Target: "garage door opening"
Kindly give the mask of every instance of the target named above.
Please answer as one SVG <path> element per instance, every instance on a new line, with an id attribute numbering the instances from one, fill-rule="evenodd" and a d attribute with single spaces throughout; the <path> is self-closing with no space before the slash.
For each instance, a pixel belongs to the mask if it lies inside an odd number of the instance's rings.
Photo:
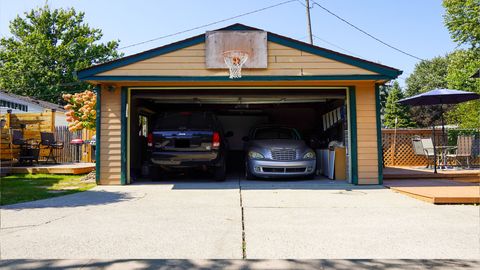
<path id="1" fill-rule="evenodd" d="M 223 127 L 224 133 L 232 136 L 227 137 L 228 147 L 226 166 L 228 176 L 245 176 L 245 138 L 253 127 L 266 125 L 271 126 L 281 126 L 294 128 L 300 133 L 302 140 L 315 151 L 317 159 L 315 173 L 319 177 L 341 180 L 347 180 L 349 176 L 348 137 L 348 109 L 345 88 L 309 89 L 264 89 L 258 88 L 234 89 L 131 89 L 129 101 L 128 168 L 129 182 L 150 181 L 155 180 L 152 171 L 152 164 L 149 149 L 149 136 L 154 128 L 160 116 L 168 113 L 211 112 L 216 116 Z M 169 173 L 170 177 L 208 177 L 208 173 L 204 174 L 200 173 L 204 167 L 197 170 L 178 170 Z"/>

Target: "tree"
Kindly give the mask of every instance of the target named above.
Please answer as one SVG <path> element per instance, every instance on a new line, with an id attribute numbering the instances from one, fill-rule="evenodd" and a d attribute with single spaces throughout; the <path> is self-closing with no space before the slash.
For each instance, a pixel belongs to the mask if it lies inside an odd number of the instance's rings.
<path id="1" fill-rule="evenodd" d="M 388 128 L 392 128 L 396 127 L 403 128 L 414 127 L 415 123 L 412 121 L 407 107 L 396 103 L 404 97 L 403 93 L 397 81 L 395 81 L 389 93 L 386 104 L 384 122 L 384 126 Z M 395 119 L 397 119 L 397 123 L 395 126 Z"/>
<path id="2" fill-rule="evenodd" d="M 409 97 L 438 88 L 447 88 L 448 84 L 446 78 L 448 71 L 449 57 L 448 55 L 443 57 L 439 56 L 429 60 L 423 60 L 416 64 L 414 70 L 406 80 L 406 96 Z M 417 126 L 424 127 L 429 127 L 436 119 L 440 114 L 440 108 L 437 106 L 418 106 L 409 108 L 412 116 L 412 120 L 416 123 Z"/>
<path id="3" fill-rule="evenodd" d="M 383 117 L 385 113 L 385 109 L 387 100 L 391 87 L 390 85 L 380 85 L 379 90 L 380 109 L 380 113 L 382 117 Z"/>
<path id="4" fill-rule="evenodd" d="M 470 91 L 480 93 L 480 80 L 471 78 L 471 75 L 480 68 L 480 0 L 444 0 L 443 5 L 446 12 L 444 16 L 445 24 L 449 31 L 454 41 L 461 45 L 469 45 L 469 48 L 455 51 L 450 55 L 446 79 L 449 88 Z M 457 124 L 463 128 L 480 128 L 480 101 L 471 101 L 466 103 L 461 103 L 448 112 L 447 116 L 448 122 Z"/>
<path id="5" fill-rule="evenodd" d="M 467 50 L 458 50 L 451 54 L 450 61 L 448 68 L 448 74 L 446 79 L 448 83 L 449 88 L 480 93 L 480 79 L 471 78 L 472 74 L 480 68 L 480 49 L 469 49 Z M 477 100 L 459 104 L 447 112 L 447 122 L 456 124 L 463 128 L 480 128 L 480 101 Z"/>
<path id="6" fill-rule="evenodd" d="M 443 5 L 445 9 L 444 22 L 450 33 L 453 40 L 459 44 L 468 44 L 472 48 L 480 48 L 480 0 L 444 0 Z"/>
<path id="7" fill-rule="evenodd" d="M 446 75 L 447 77 L 448 60 L 448 56 L 439 56 L 428 60 L 423 60 L 416 64 L 413 72 L 409 76 L 406 80 L 406 95 L 409 97 L 432 90 L 436 88 L 446 88 L 447 86 Z"/>
<path id="8" fill-rule="evenodd" d="M 64 94 L 63 98 L 67 103 L 64 108 L 68 111 L 66 113 L 68 125 L 70 131 L 76 131 L 84 129 L 95 130 L 96 124 L 96 96 L 91 90 L 87 90 L 84 92 L 73 94 Z"/>
<path id="9" fill-rule="evenodd" d="M 121 56 L 117 51 L 118 41 L 111 41 L 99 44 L 102 34 L 101 29 L 91 28 L 84 21 L 84 12 L 76 12 L 73 8 L 67 9 L 57 9 L 51 10 L 49 6 L 45 6 L 26 12 L 24 17 L 17 16 L 10 24 L 11 37 L 0 39 L 0 88 L 16 94 L 29 96 L 53 102 L 61 101 L 61 93 L 72 93 L 82 91 L 88 88 L 88 84 L 82 83 L 75 77 L 74 72 L 92 65 L 112 60 Z"/>

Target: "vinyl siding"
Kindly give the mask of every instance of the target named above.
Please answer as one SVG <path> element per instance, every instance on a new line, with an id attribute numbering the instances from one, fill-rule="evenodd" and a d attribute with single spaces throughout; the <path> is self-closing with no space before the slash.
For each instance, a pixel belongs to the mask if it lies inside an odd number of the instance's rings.
<path id="1" fill-rule="evenodd" d="M 271 42 L 268 42 L 268 69 L 246 69 L 241 71 L 243 75 L 261 76 L 276 75 L 291 76 L 314 75 L 375 75 L 376 73 L 353 66 L 308 53 Z M 205 44 L 203 43 L 176 51 L 148 59 L 99 74 L 102 76 L 205 76 L 228 76 L 228 69 L 206 69 L 205 60 Z"/>

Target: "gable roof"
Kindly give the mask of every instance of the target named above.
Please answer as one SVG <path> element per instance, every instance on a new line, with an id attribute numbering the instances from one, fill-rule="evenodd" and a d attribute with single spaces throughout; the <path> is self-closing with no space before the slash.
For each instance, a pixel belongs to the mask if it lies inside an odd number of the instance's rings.
<path id="1" fill-rule="evenodd" d="M 57 104 L 41 100 L 35 99 L 30 97 L 17 95 L 12 93 L 7 92 L 3 90 L 0 90 L 0 100 L 3 95 L 3 100 L 8 101 L 18 102 L 17 103 L 28 106 L 37 106 L 42 108 L 51 110 L 54 109 L 59 112 L 66 112 L 62 105 Z M 28 111 L 28 107 L 27 110 L 25 111 Z"/>
<path id="2" fill-rule="evenodd" d="M 403 71 L 391 67 L 362 59 L 313 45 L 270 32 L 267 32 L 267 40 L 276 43 L 310 53 L 316 55 L 354 66 L 377 73 L 387 79 L 396 79 Z M 135 54 L 84 69 L 77 72 L 77 76 L 81 80 L 95 79 L 95 75 L 104 72 L 135 63 L 144 60 L 205 42 L 205 34 L 201 34 L 180 41 Z M 233 31 L 246 31 L 251 30 L 262 31 L 264 30 L 237 23 L 224 28 L 218 29 L 216 31 L 226 30 Z"/>

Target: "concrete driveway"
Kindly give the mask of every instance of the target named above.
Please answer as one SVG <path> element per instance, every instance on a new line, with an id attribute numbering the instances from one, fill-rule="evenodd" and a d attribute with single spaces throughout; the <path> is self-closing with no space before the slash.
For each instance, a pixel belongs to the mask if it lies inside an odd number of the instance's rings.
<path id="1" fill-rule="evenodd" d="M 141 184 L 126 186 L 101 186 L 89 191 L 67 196 L 4 207 L 1 211 L 1 259 L 27 258 L 32 259 L 87 259 L 91 258 L 114 259 L 136 258 L 217 259 L 280 259 L 284 258 L 307 259 L 317 258 L 460 259 L 478 259 L 480 252 L 479 238 L 480 226 L 479 207 L 470 205 L 433 205 L 398 194 L 379 186 L 356 187 L 340 182 L 332 182 L 325 180 L 301 181 L 245 181 L 237 177 L 230 177 L 228 181 L 221 183 L 198 181 L 178 181 L 170 183 Z"/>

